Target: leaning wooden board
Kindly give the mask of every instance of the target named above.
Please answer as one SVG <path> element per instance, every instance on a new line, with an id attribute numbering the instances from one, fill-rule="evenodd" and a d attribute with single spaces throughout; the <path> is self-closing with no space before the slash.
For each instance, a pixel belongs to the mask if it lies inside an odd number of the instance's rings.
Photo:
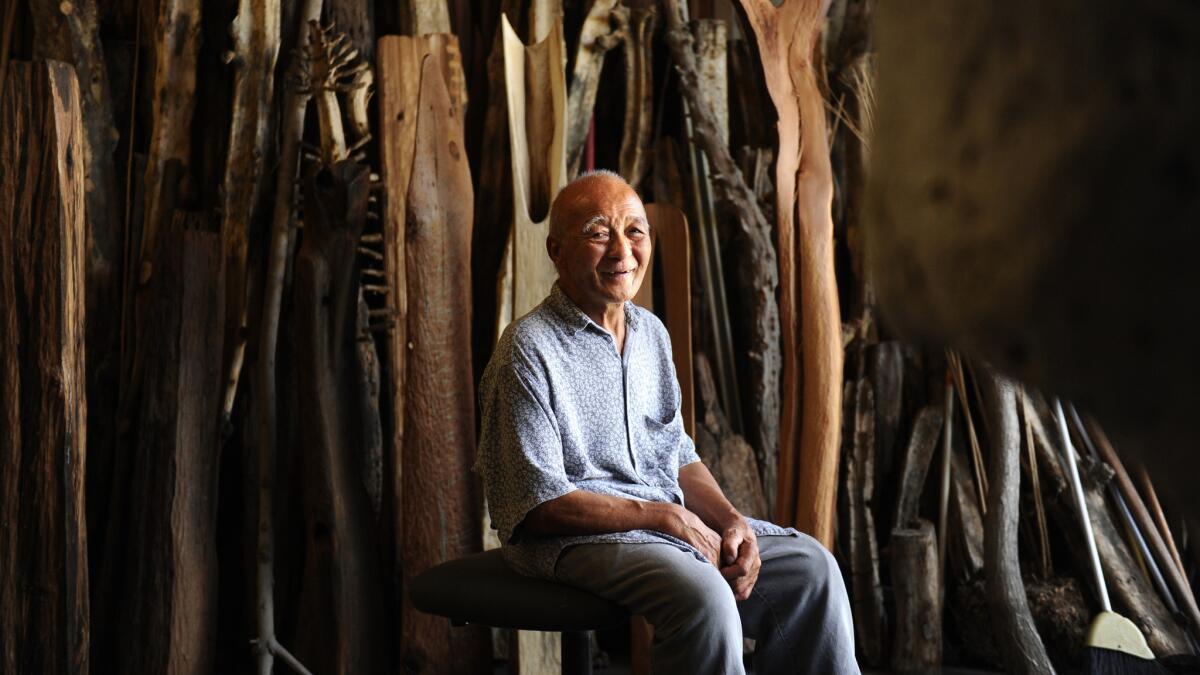
<path id="1" fill-rule="evenodd" d="M 431 34 L 422 38 L 388 37 L 379 42 L 381 136 L 388 203 L 385 235 L 387 272 L 396 294 L 406 299 L 397 304 L 400 339 L 390 339 L 389 356 L 393 364 L 391 388 L 401 396 L 393 413 L 403 425 L 392 441 L 401 449 L 399 463 L 393 458 L 393 515 L 397 532 L 394 571 L 402 586 L 415 574 L 434 565 L 479 550 L 479 529 L 470 467 L 475 453 L 473 376 L 470 360 L 470 313 L 470 267 L 473 191 L 463 143 L 462 69 L 455 37 Z M 422 614 L 401 598 L 401 661 L 456 672 L 477 672 L 488 660 L 486 635 L 479 627 L 452 629 L 445 620 Z"/>
<path id="2" fill-rule="evenodd" d="M 840 433 L 843 359 L 840 315 L 833 260 L 832 173 L 827 145 L 824 100 L 819 89 L 814 64 L 819 63 L 820 34 L 828 4 L 825 0 L 788 0 L 779 8 L 769 0 L 739 0 L 755 35 L 768 90 L 778 113 L 779 152 L 776 167 L 776 212 L 778 237 L 781 338 L 784 347 L 782 416 L 780 428 L 779 481 L 776 517 L 812 535 L 827 547 L 832 546 Z"/>
<path id="3" fill-rule="evenodd" d="M 501 28 L 513 182 L 513 225 L 498 277 L 497 339 L 510 321 L 530 311 L 545 298 L 558 275 L 546 252 L 545 240 L 549 232 L 549 205 L 566 180 L 566 92 L 561 18 L 550 17 L 553 23 L 541 41 L 526 47 L 505 15 L 501 17 Z M 518 672 L 527 675 L 558 672 L 561 660 L 558 634 L 521 631 L 517 635 L 515 654 Z M 531 23 L 546 23 L 544 11 L 539 20 Z"/>
<path id="4" fill-rule="evenodd" d="M 83 130 L 79 87 L 72 67 L 59 62 L 9 63 L 5 96 L 0 103 L 0 384 L 0 547 L 0 672 L 87 672 L 89 661 L 88 567 L 84 511 L 84 474 L 86 462 L 86 406 L 84 370 L 84 259 L 85 251 Z"/>

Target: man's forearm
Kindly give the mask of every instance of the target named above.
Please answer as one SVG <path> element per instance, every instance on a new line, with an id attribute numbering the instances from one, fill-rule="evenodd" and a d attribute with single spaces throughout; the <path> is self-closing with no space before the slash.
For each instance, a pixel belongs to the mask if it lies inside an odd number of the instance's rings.
<path id="1" fill-rule="evenodd" d="M 532 534 L 565 536 L 572 535 L 601 534 L 641 529 L 662 530 L 671 508 L 676 505 L 662 503 L 641 501 L 605 495 L 579 489 L 541 504 L 528 512 L 520 528 Z"/>
<path id="2" fill-rule="evenodd" d="M 679 484 L 684 494 L 685 507 L 700 517 L 704 523 L 718 532 L 722 531 L 742 516 L 732 505 L 724 495 L 708 468 L 701 462 L 694 462 L 681 468 L 679 474 Z"/>

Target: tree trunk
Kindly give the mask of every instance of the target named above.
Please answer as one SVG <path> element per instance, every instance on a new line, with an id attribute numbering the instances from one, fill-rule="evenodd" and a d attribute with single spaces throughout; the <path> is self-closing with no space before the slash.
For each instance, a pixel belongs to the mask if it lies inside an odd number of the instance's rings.
<path id="1" fill-rule="evenodd" d="M 891 667 L 896 673 L 925 673 L 937 671 L 941 664 L 942 654 L 942 589 L 934 528 L 930 522 L 920 519 L 912 522 L 913 527 L 906 526 L 893 530 L 891 537 L 892 557 L 892 578 L 896 606 L 895 631 Z"/>
<path id="2" fill-rule="evenodd" d="M 470 468 L 474 453 L 474 405 L 470 351 L 470 250 L 473 196 L 463 139 L 462 72 L 455 38 L 436 34 L 422 38 L 396 38 L 380 42 L 388 80 L 405 75 L 408 82 L 403 93 L 390 90 L 381 102 L 387 160 L 389 189 L 402 194 L 403 213 L 390 211 L 387 232 L 389 255 L 402 256 L 405 279 L 396 292 L 405 295 L 404 344 L 403 418 L 402 455 L 396 483 L 402 547 L 397 552 L 402 583 L 433 565 L 481 550 L 477 500 Z M 453 672 L 477 672 L 488 659 L 487 634 L 480 628 L 452 629 L 445 620 L 419 613 L 403 599 L 400 642 L 402 664 L 419 673 L 443 667 Z M 401 120 L 398 131 L 390 120 Z"/>
<path id="3" fill-rule="evenodd" d="M 1018 541 L 1021 432 L 1016 409 L 1015 389 L 1011 381 L 1003 378 L 986 366 L 973 370 L 980 379 L 992 445 L 989 471 L 992 479 L 985 525 L 985 570 L 992 627 L 1007 671 L 1021 673 L 1054 673 L 1030 612 L 1018 558 Z"/>
<path id="4" fill-rule="evenodd" d="M 0 671 L 11 673 L 87 673 L 89 666 L 89 615 L 84 480 L 86 461 L 86 414 L 84 350 L 85 198 L 84 134 L 78 85 L 71 66 L 51 60 L 31 63 L 12 62 L 7 66 L 5 98 L 0 102 L 0 383 L 0 523 L 0 653 Z"/>
<path id="5" fill-rule="evenodd" d="M 305 514 L 306 550 L 295 653 L 302 663 L 317 673 L 370 673 L 382 670 L 383 619 L 376 537 L 366 491 L 360 478 L 356 428 L 361 418 L 357 405 L 360 376 L 356 351 L 357 272 L 356 253 L 367 209 L 368 167 L 347 160 L 328 168 L 313 167 L 305 181 L 305 235 L 296 259 L 294 280 L 299 432 Z"/>
<path id="6" fill-rule="evenodd" d="M 120 544 L 126 548 L 120 620 L 126 627 L 116 646 L 118 672 L 207 673 L 213 671 L 216 640 L 217 567 L 216 550 L 218 424 L 221 395 L 221 333 L 212 321 L 223 312 L 223 257 L 219 233 L 210 229 L 205 215 L 176 211 L 171 223 L 159 232 L 155 254 L 156 272 L 148 287 L 147 321 L 144 326 L 141 394 L 130 476 L 128 512 L 113 515 L 128 521 L 130 537 Z"/>

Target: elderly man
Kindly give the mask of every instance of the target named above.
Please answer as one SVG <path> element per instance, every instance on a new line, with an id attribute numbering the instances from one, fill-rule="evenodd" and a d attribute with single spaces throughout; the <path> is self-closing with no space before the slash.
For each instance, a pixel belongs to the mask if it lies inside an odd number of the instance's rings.
<path id="1" fill-rule="evenodd" d="M 566 186 L 553 202 L 547 249 L 560 277 L 546 300 L 503 332 L 481 384 L 482 431 L 477 464 L 508 562 L 518 571 L 580 587 L 645 616 L 654 627 L 653 662 L 657 673 L 742 673 L 742 635 L 756 639 L 756 673 L 856 673 L 851 617 L 844 584 L 834 558 L 811 537 L 741 515 L 726 499 L 682 428 L 680 397 L 666 329 L 652 313 L 631 303 L 651 260 L 651 238 L 644 207 L 633 189 L 615 173 L 592 171 Z"/>

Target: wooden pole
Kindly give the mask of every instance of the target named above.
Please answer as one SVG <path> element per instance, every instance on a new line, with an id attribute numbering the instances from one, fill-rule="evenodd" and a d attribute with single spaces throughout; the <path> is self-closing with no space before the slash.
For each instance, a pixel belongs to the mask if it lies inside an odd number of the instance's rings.
<path id="1" fill-rule="evenodd" d="M 86 414 L 84 346 L 85 196 L 80 90 L 71 66 L 52 60 L 30 63 L 10 62 L 4 75 L 9 87 L 0 104 L 0 392 L 0 557 L 0 671 L 8 673 L 88 673 L 90 634 L 84 480 L 86 461 Z"/>

